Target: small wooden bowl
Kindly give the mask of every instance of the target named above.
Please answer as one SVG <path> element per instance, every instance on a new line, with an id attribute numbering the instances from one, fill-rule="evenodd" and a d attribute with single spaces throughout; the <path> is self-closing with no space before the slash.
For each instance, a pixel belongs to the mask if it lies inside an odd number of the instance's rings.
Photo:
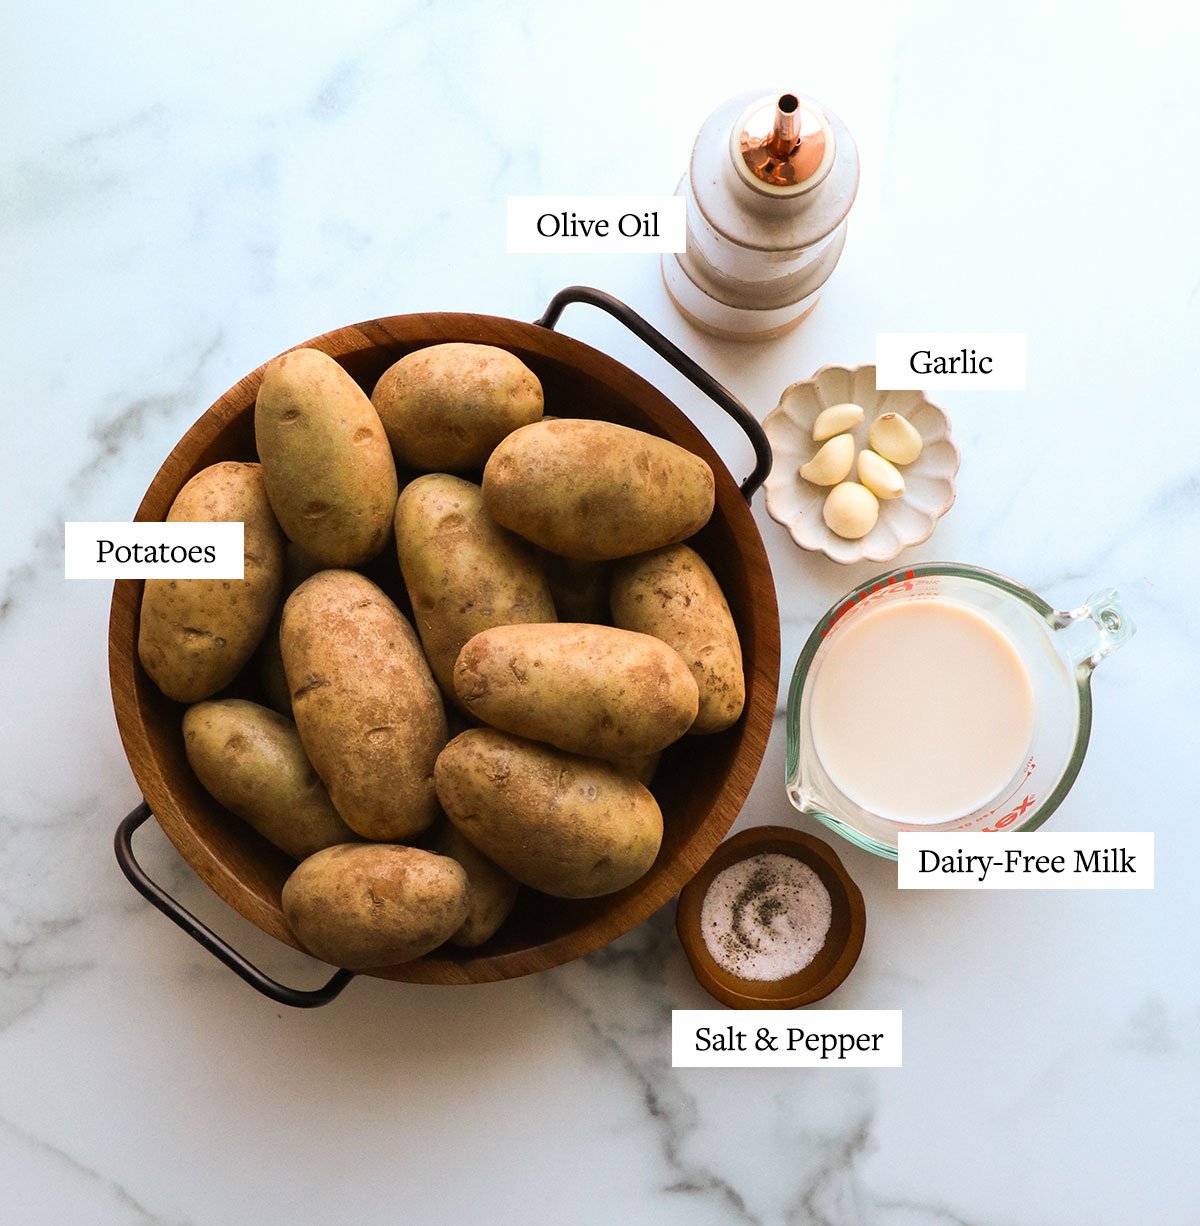
<path id="1" fill-rule="evenodd" d="M 779 622 L 770 564 L 749 506 L 728 469 L 696 426 L 658 390 L 615 360 L 568 336 L 531 323 L 476 314 L 434 313 L 387 317 L 332 331 L 305 343 L 334 357 L 369 394 L 382 373 L 401 356 L 424 346 L 453 340 L 493 345 L 512 351 L 539 376 L 549 413 L 609 420 L 669 439 L 705 459 L 714 471 L 717 506 L 708 524 L 691 542 L 711 566 L 725 593 L 742 641 L 747 703 L 739 723 L 721 735 L 686 737 L 665 752 L 654 789 L 664 815 L 665 837 L 658 857 L 646 876 L 618 893 L 590 900 L 559 900 L 524 889 L 512 916 L 487 944 L 468 951 L 447 945 L 416 961 L 366 973 L 386 979 L 443 984 L 467 984 L 507 979 L 560 965 L 615 940 L 673 898 L 719 845 L 745 801 L 763 756 L 774 718 L 779 669 Z M 299 948 L 281 912 L 281 888 L 295 864 L 204 791 L 185 758 L 181 725 L 184 707 L 163 697 L 139 664 L 136 645 L 143 582 L 122 579 L 115 584 L 109 627 L 110 678 L 118 727 L 133 773 L 159 824 L 184 858 L 218 895 L 266 933 Z M 265 363 L 223 394 L 180 440 L 151 482 L 134 519 L 161 522 L 181 488 L 200 469 L 223 460 L 255 461 L 253 410 Z M 393 549 L 371 573 L 395 598 L 404 601 Z"/>
<path id="2" fill-rule="evenodd" d="M 867 923 L 863 896 L 831 846 L 819 838 L 782 826 L 758 826 L 740 832 L 720 846 L 702 869 L 680 893 L 676 918 L 679 938 L 698 982 L 716 999 L 731 1008 L 752 1009 L 773 1008 L 786 1009 L 811 1004 L 829 995 L 848 977 L 862 950 Z M 701 910 L 705 896 L 718 872 L 744 859 L 769 852 L 793 856 L 813 869 L 831 895 L 832 919 L 826 942 L 810 964 L 792 976 L 773 981 L 745 980 L 723 969 L 708 952 L 701 926 Z"/>

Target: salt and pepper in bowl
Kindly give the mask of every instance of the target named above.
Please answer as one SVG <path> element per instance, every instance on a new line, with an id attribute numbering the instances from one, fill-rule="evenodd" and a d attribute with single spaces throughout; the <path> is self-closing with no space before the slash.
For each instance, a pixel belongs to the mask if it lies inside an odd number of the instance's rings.
<path id="1" fill-rule="evenodd" d="M 761 826 L 742 831 L 722 844 L 679 896 L 676 919 L 679 938 L 698 982 L 718 1001 L 733 1008 L 792 1008 L 822 1000 L 845 981 L 860 955 L 865 935 L 866 913 L 862 895 L 831 846 L 819 838 L 782 826 Z"/>

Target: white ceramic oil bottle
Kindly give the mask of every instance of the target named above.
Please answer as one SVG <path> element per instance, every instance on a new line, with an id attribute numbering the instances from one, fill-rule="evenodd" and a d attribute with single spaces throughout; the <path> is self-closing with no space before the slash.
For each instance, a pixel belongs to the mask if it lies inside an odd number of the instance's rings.
<path id="1" fill-rule="evenodd" d="M 838 262 L 845 241 L 847 217 L 858 187 L 859 167 L 857 148 L 845 124 L 825 106 L 797 93 L 740 96 L 729 100 L 710 115 L 697 136 L 689 169 L 676 191 L 687 198 L 687 252 L 664 255 L 662 267 L 667 290 L 680 311 L 702 330 L 725 337 L 759 340 L 777 336 L 800 323 L 815 306 L 821 289 Z"/>

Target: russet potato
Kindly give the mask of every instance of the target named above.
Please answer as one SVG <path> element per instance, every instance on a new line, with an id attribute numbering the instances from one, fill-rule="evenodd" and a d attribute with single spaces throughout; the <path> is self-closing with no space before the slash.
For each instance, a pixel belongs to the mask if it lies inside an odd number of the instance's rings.
<path id="1" fill-rule="evenodd" d="M 304 860 L 285 882 L 281 896 L 284 915 L 301 945 L 318 958 L 355 971 L 408 962 L 433 950 L 457 932 L 469 913 L 469 888 L 465 871 L 452 859 L 412 847 L 359 843 L 329 847 Z"/>
<path id="2" fill-rule="evenodd" d="M 454 342 L 423 347 L 398 360 L 379 378 L 371 399 L 382 421 L 398 464 L 421 471 L 461 472 L 480 469 L 496 445 L 513 430 L 542 418 L 543 396 L 540 381 L 519 358 L 505 350 L 488 345 Z"/>
<path id="3" fill-rule="evenodd" d="M 403 491 L 396 506 L 395 531 L 399 561 L 421 641 L 435 677 L 445 694 L 454 699 L 453 672 L 456 659 L 465 643 L 480 631 L 496 626 L 555 621 L 556 615 L 549 587 L 528 543 L 494 524 L 485 511 L 479 486 L 448 474 L 430 474 L 414 480 Z"/>
<path id="4" fill-rule="evenodd" d="M 656 638 L 620 629 L 577 623 L 501 626 L 477 634 L 462 648 L 454 672 L 455 689 L 466 710 L 481 721 L 513 734 L 545 742 L 563 750 L 603 758 L 632 758 L 657 752 L 681 737 L 695 721 L 699 703 L 697 685 L 680 654 Z"/>
<path id="5" fill-rule="evenodd" d="M 522 883 L 552 896 L 583 899 L 608 894 L 632 884 L 652 866 L 661 845 L 663 829 L 661 812 L 651 793 L 633 777 L 606 762 L 567 753 L 483 727 L 462 733 L 445 747 L 436 764 L 438 797 L 451 821 L 482 853 Z"/>
<path id="6" fill-rule="evenodd" d="M 207 700 L 188 708 L 183 721 L 184 745 L 189 762 L 204 788 L 220 803 L 293 858 L 302 859 L 326 847 L 357 840 L 355 834 L 338 815 L 325 788 L 306 757 L 293 721 L 271 709 L 242 699 Z"/>
<path id="7" fill-rule="evenodd" d="M 611 591 L 611 605 L 615 625 L 653 636 L 675 649 L 691 669 L 699 690 L 699 713 L 690 731 L 699 734 L 720 732 L 736 723 L 745 703 L 745 682 L 739 636 L 724 595 L 710 568 L 690 546 L 677 544 L 620 562 L 615 566 Z"/>
<path id="8" fill-rule="evenodd" d="M 240 579 L 147 579 L 141 605 L 138 645 L 139 661 L 160 690 L 169 698 L 190 704 L 211 696 L 232 682 L 260 644 L 279 598 L 284 564 L 284 542 L 267 497 L 260 464 L 224 462 L 207 467 L 190 479 L 177 496 L 167 516 L 167 522 L 244 522 L 244 577 Z"/>
<path id="9" fill-rule="evenodd" d="M 396 469 L 382 424 L 367 395 L 334 359 L 316 349 L 300 348 L 281 355 L 268 365 L 257 394 L 254 419 L 256 444 L 271 505 L 287 536 L 325 567 L 355 567 L 378 555 L 389 540 L 398 490 Z"/>
<path id="10" fill-rule="evenodd" d="M 412 627 L 383 591 L 362 575 L 346 570 L 324 570 L 309 578 L 289 597 L 283 612 L 280 642 L 297 728 L 306 753 L 328 790 L 335 807 L 348 826 L 367 839 L 402 841 L 427 828 L 437 815 L 432 766 L 448 735 L 442 699 Z"/>
<path id="11" fill-rule="evenodd" d="M 690 537 L 708 522 L 715 504 L 713 471 L 703 459 L 667 440 L 606 421 L 563 418 L 525 426 L 504 438 L 487 461 L 482 485 L 485 504 L 494 521 L 556 554 L 575 559 L 596 561 L 633 555 Z"/>

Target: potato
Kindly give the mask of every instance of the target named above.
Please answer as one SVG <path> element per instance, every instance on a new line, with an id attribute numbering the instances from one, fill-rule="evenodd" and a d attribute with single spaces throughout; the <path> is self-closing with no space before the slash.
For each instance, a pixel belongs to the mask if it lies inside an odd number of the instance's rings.
<path id="1" fill-rule="evenodd" d="M 405 488 L 396 507 L 395 532 L 399 562 L 414 612 L 414 620 L 435 678 L 448 696 L 454 699 L 453 672 L 458 654 L 469 639 L 482 630 L 501 625 L 551 622 L 557 618 L 547 582 L 535 562 L 531 546 L 493 523 L 484 509 L 480 487 L 460 478 L 442 473 L 420 477 Z"/>
<path id="2" fill-rule="evenodd" d="M 540 549 L 539 563 L 546 577 L 557 614 L 557 620 L 565 622 L 583 622 L 597 624 L 611 624 L 609 601 L 611 563 L 585 561 L 563 557 Z"/>
<path id="3" fill-rule="evenodd" d="M 143 668 L 167 698 L 190 704 L 215 694 L 231 682 L 258 647 L 279 598 L 283 570 L 284 542 L 267 498 L 260 464 L 223 462 L 202 470 L 190 479 L 177 496 L 167 516 L 167 522 L 244 522 L 244 579 L 148 579 L 145 583 L 140 614 L 138 653 Z"/>
<path id="4" fill-rule="evenodd" d="M 745 684 L 740 640 L 726 600 L 713 573 L 701 557 L 687 545 L 674 545 L 621 562 L 615 567 L 611 595 L 614 622 L 618 626 L 657 637 L 675 649 L 690 667 L 699 689 L 699 714 L 690 731 L 701 735 L 725 730 L 739 719 L 745 702 Z"/>
<path id="5" fill-rule="evenodd" d="M 339 817 L 325 788 L 306 757 L 293 722 L 273 710 L 245 700 L 229 699 L 202 702 L 189 708 L 182 720 L 186 757 L 204 788 L 220 803 L 293 858 L 302 859 L 328 846 L 355 841 L 356 835 Z"/>
<path id="6" fill-rule="evenodd" d="M 398 464 L 424 471 L 467 471 L 481 468 L 496 445 L 513 430 L 542 418 L 543 396 L 540 380 L 513 354 L 492 346 L 457 342 L 430 346 L 406 355 L 381 375 L 371 399 L 384 425 Z"/>
<path id="7" fill-rule="evenodd" d="M 358 566 L 378 554 L 388 541 L 398 492 L 397 474 L 382 423 L 365 393 L 332 357 L 314 349 L 299 348 L 274 359 L 267 367 L 258 392 L 255 409 L 255 436 L 270 502 L 286 535 L 325 567 Z"/>
<path id="8" fill-rule="evenodd" d="M 525 426 L 499 443 L 483 471 L 483 497 L 494 521 L 555 553 L 571 558 L 594 561 L 628 556 L 686 539 L 707 523 L 714 506 L 714 478 L 708 463 L 679 446 L 644 432 L 603 421 L 562 419 Z"/>
<path id="9" fill-rule="evenodd" d="M 459 832 L 450 821 L 442 821 L 432 842 L 433 850 L 453 859 L 463 867 L 469 883 L 469 911 L 463 925 L 449 939 L 450 943 L 471 949 L 482 945 L 499 929 L 512 910 L 519 888 L 518 883 L 502 869 L 490 860 Z"/>
<path id="10" fill-rule="evenodd" d="M 620 890 L 640 878 L 653 864 L 663 837 L 662 815 L 652 795 L 637 781 L 608 763 L 570 754 L 489 729 L 472 729 L 456 737 L 440 754 L 436 767 L 437 792 L 449 818 L 468 840 L 520 882 L 548 894 L 568 898 L 594 897 Z"/>
<path id="11" fill-rule="evenodd" d="M 612 764 L 620 770 L 636 779 L 649 789 L 657 770 L 661 757 L 661 753 L 654 753 L 632 758 L 620 759 L 613 759 Z"/>
<path id="12" fill-rule="evenodd" d="M 367 578 L 347 570 L 325 570 L 309 578 L 289 598 L 284 609 L 280 638 L 296 723 L 306 754 L 329 791 L 333 804 L 347 825 L 363 837 L 385 841 L 405 840 L 429 826 L 438 813 L 432 775 L 435 758 L 448 737 L 442 700 L 412 627 L 385 594 Z"/>
<path id="13" fill-rule="evenodd" d="M 257 656 L 258 677 L 268 704 L 278 712 L 290 718 L 292 713 L 290 692 L 287 683 L 279 641 L 279 632 L 282 616 L 282 602 L 269 623 Z M 281 600 L 285 600 L 303 581 L 322 568 L 321 564 L 293 543 L 288 542 L 285 554 Z"/>
<path id="14" fill-rule="evenodd" d="M 286 918 L 300 944 L 317 957 L 347 969 L 360 970 L 412 961 L 440 945 L 459 929 L 468 915 L 469 888 L 465 871 L 453 859 L 415 848 L 384 844 L 358 844 L 332 846 L 311 856 L 298 866 L 282 888 L 282 906 Z"/>
<path id="15" fill-rule="evenodd" d="M 686 664 L 675 651 L 654 637 L 618 629 L 575 623 L 496 627 L 474 636 L 461 651 L 453 674 L 456 692 L 469 713 L 496 728 L 556 746 L 565 751 L 608 759 L 635 757 L 656 752 L 681 737 L 695 720 L 698 708 L 698 689 Z"/>

